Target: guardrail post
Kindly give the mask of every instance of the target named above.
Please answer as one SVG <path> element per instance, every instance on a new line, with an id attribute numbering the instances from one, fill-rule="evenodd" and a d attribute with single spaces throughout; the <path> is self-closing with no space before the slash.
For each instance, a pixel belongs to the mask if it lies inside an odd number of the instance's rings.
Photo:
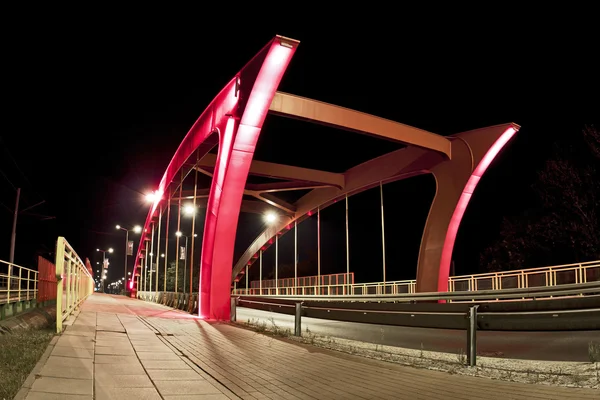
<path id="1" fill-rule="evenodd" d="M 235 297 L 231 297 L 230 302 L 231 300 L 230 307 L 231 307 L 230 314 L 230 321 L 232 322 L 236 322 L 237 318 L 236 313 L 236 308 L 237 298 Z"/>
<path id="2" fill-rule="evenodd" d="M 469 308 L 468 315 L 467 341 L 467 361 L 468 365 L 472 367 L 476 365 L 477 339 L 477 312 L 478 304 Z"/>
<path id="3" fill-rule="evenodd" d="M 296 336 L 301 336 L 301 322 L 302 306 L 302 302 L 298 302 L 296 303 L 295 304 L 295 314 L 294 335 Z"/>

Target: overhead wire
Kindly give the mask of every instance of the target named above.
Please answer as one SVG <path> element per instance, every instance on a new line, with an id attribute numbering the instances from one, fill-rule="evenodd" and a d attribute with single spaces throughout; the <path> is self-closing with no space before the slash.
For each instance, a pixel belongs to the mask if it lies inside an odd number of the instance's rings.
<path id="1" fill-rule="evenodd" d="M 17 169 L 24 179 L 24 180 L 30 187 L 36 196 L 42 199 L 43 200 L 45 200 L 44 197 L 39 194 L 32 183 L 27 176 L 19 166 L 17 162 L 13 156 L 12 155 L 7 146 L 3 146 L 5 152 L 8 156 Z M 4 142 L 1 136 L 0 139 L 0 143 Z M 14 184 L 13 187 L 14 189 Z"/>
<path id="2" fill-rule="evenodd" d="M 0 169 L 0 174 L 2 174 L 2 175 L 8 182 L 15 191 L 18 189 L 15 186 L 5 173 Z"/>

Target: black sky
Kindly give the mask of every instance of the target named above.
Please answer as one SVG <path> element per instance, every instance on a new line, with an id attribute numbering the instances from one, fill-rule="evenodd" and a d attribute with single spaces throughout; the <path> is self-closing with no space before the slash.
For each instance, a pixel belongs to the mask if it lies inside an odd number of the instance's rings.
<path id="1" fill-rule="evenodd" d="M 8 259 L 14 187 L 22 187 L 21 209 L 45 200 L 44 204 L 19 217 L 15 263 L 33 267 L 38 252 L 50 257 L 57 236 L 65 236 L 82 258 L 101 259 L 95 248 L 115 247 L 115 265 L 122 265 L 125 235 L 113 226 L 143 224 L 147 211 L 142 194 L 156 187 L 172 155 L 192 124 L 223 85 L 276 33 L 302 41 L 279 90 L 364 111 L 443 135 L 500 123 L 517 122 L 523 128 L 482 178 L 461 226 L 454 254 L 458 274 L 476 271 L 480 251 L 497 238 L 501 217 L 516 214 L 533 203 L 529 188 L 540 165 L 550 155 L 551 141 L 576 133 L 585 123 L 598 122 L 598 76 L 588 43 L 593 42 L 585 24 L 562 28 L 549 22 L 537 26 L 517 18 L 470 25 L 453 20 L 404 24 L 405 19 L 382 23 L 373 18 L 337 26 L 315 16 L 311 18 L 270 23 L 266 17 L 245 31 L 241 22 L 205 27 L 192 19 L 159 19 L 133 24 L 85 21 L 52 25 L 27 36 L 23 27 L 5 45 L 4 118 L 0 159 L 0 207 L 0 259 Z M 269 116 L 259 142 L 255 159 L 338 171 L 397 148 L 391 143 Z M 433 194 L 433 180 L 427 176 L 385 186 L 388 279 L 412 279 L 423 226 Z M 351 197 L 351 258 L 358 281 L 379 280 L 381 267 L 380 224 L 377 190 Z M 323 211 L 323 272 L 342 272 L 345 267 L 343 210 L 337 206 Z M 247 215 L 241 219 L 236 250 L 242 252 L 260 228 L 257 219 Z M 316 234 L 302 238 L 302 257 L 310 258 L 316 247 Z M 281 262 L 291 262 L 291 234 L 281 239 Z M 314 220 L 301 224 L 300 231 L 316 231 Z M 123 268 L 117 268 L 109 277 L 117 278 Z M 272 251 L 265 253 L 266 262 L 272 262 Z"/>

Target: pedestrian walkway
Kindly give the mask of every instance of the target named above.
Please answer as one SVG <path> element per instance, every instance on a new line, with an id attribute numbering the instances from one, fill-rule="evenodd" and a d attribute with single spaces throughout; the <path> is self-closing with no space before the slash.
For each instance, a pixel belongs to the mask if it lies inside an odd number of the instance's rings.
<path id="1" fill-rule="evenodd" d="M 516 399 L 554 399 L 569 400 L 600 399 L 600 394 L 596 390 L 532 385 L 492 380 L 413 368 L 322 349 L 291 341 L 278 339 L 226 323 L 209 323 L 182 312 L 164 306 L 118 296 L 95 294 L 84 303 L 79 314 L 61 336 L 55 340 L 47 359 L 42 359 L 34 374 L 35 379 L 27 381 L 20 395 L 26 399 L 103 399 L 345 399 Z"/>

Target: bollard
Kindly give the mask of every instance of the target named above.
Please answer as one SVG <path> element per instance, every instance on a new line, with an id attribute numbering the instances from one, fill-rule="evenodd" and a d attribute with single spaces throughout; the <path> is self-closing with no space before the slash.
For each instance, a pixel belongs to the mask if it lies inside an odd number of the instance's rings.
<path id="1" fill-rule="evenodd" d="M 478 304 L 469 308 L 468 315 L 467 341 L 467 361 L 468 365 L 472 367 L 476 365 L 477 339 L 477 312 Z"/>
<path id="2" fill-rule="evenodd" d="M 230 300 L 231 302 L 230 321 L 232 322 L 236 322 L 237 318 L 236 317 L 236 298 L 232 296 Z"/>
<path id="3" fill-rule="evenodd" d="M 302 307 L 302 303 L 301 302 L 295 304 L 295 316 L 294 335 L 297 336 L 301 336 L 301 319 Z"/>

